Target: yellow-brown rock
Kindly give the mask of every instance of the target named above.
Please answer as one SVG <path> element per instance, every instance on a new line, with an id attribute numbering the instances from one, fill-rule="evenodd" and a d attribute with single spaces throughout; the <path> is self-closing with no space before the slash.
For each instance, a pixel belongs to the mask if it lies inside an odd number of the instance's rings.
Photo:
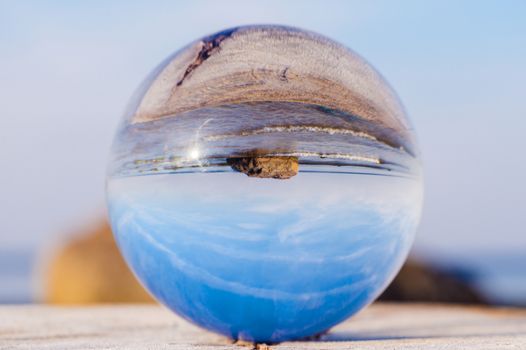
<path id="1" fill-rule="evenodd" d="M 235 170 L 244 173 L 248 176 L 262 178 L 288 179 L 298 174 L 298 157 L 276 156 L 274 157 L 251 157 L 231 158 L 227 159 L 227 163 Z"/>
<path id="2" fill-rule="evenodd" d="M 46 277 L 45 300 L 50 303 L 67 304 L 78 304 L 108 302 L 151 302 L 152 299 L 137 281 L 127 266 L 122 257 L 113 238 L 110 227 L 104 222 L 94 230 L 67 243 L 52 260 Z"/>

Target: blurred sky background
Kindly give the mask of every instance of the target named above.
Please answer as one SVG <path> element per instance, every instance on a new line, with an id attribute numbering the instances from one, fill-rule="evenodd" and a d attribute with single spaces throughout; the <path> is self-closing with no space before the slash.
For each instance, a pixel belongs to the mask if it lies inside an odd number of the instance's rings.
<path id="1" fill-rule="evenodd" d="M 418 134 L 425 167 L 425 207 L 414 250 L 416 256 L 443 264 L 455 264 L 478 268 L 493 279 L 480 279 L 487 289 L 507 290 L 503 298 L 526 298 L 526 35 L 526 1 L 186 1 L 0 1 L 0 211 L 0 300 L 31 300 L 31 263 L 47 247 L 66 235 L 77 232 L 105 215 L 104 188 L 106 163 L 114 131 L 127 102 L 142 79 L 166 56 L 194 39 L 228 27 L 246 24 L 271 23 L 297 26 L 324 34 L 357 51 L 382 73 L 398 93 L 406 107 Z"/>

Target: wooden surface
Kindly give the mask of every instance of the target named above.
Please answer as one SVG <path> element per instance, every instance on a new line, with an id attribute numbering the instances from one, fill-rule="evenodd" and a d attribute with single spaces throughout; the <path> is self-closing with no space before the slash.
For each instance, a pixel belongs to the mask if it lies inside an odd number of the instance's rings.
<path id="1" fill-rule="evenodd" d="M 162 307 L 153 305 L 141 305 L 66 307 L 28 305 L 24 306 L 0 306 L 0 349 L 242 349 L 248 349 L 219 336 L 199 329 L 182 320 Z M 271 346 L 272 349 L 459 349 L 526 349 L 526 310 L 413 304 L 375 304 L 338 326 L 318 341 L 289 342 Z"/>

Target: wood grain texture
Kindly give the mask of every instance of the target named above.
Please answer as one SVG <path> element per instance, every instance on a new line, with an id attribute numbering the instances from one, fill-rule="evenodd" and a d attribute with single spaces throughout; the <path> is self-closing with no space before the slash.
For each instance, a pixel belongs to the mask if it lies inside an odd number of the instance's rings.
<path id="1" fill-rule="evenodd" d="M 29 306 L 0 306 L 0 349 L 245 349 L 220 336 L 204 331 L 190 324 L 161 307 L 154 305 L 110 305 L 83 307 Z M 315 341 L 288 342 L 269 346 L 273 349 L 465 349 L 526 349 L 526 310 L 497 308 L 448 306 L 419 304 L 380 304 L 373 305 L 354 317 L 336 327 L 328 334 Z"/>
<path id="2" fill-rule="evenodd" d="M 167 59 L 145 83 L 143 93 L 138 98 L 136 110 L 131 112 L 131 123 L 141 123 L 173 116 L 193 109 L 230 104 L 263 101 L 297 102 L 318 105 L 346 112 L 390 129 L 403 137 L 407 137 L 407 124 L 403 109 L 396 95 L 380 75 L 364 60 L 352 51 L 329 39 L 317 34 L 292 28 L 275 26 L 247 26 L 221 32 L 194 42 Z"/>

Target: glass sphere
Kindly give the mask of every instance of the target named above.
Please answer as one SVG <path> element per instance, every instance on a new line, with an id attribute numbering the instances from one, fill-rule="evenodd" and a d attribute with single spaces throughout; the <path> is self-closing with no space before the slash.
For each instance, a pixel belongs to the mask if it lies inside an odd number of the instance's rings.
<path id="1" fill-rule="evenodd" d="M 155 298 L 178 314 L 197 325 L 232 338 L 258 342 L 276 342 L 307 337 L 323 332 L 352 315 L 376 298 L 394 277 L 407 256 L 420 215 L 422 194 L 421 169 L 412 128 L 396 95 L 375 69 L 352 51 L 321 35 L 293 28 L 274 26 L 249 26 L 226 30 L 191 43 L 168 58 L 145 80 L 134 97 L 115 138 L 108 175 L 107 194 L 111 224 L 122 253 L 137 277 Z"/>

